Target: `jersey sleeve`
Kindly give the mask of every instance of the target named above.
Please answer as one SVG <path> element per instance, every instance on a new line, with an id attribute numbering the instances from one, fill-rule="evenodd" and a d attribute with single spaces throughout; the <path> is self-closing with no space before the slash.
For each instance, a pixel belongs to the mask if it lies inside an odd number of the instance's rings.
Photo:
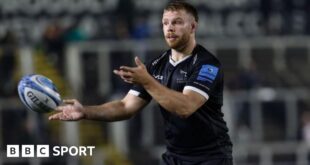
<path id="1" fill-rule="evenodd" d="M 149 95 L 149 93 L 140 85 L 135 84 L 135 85 L 132 86 L 128 93 L 141 98 L 148 102 L 152 99 L 151 95 Z M 151 67 L 151 64 L 149 63 L 147 64 L 146 65 L 147 70 L 150 74 Z"/>
<path id="2" fill-rule="evenodd" d="M 128 93 L 141 98 L 146 101 L 149 102 L 152 98 L 148 93 L 142 86 L 138 85 L 134 85 L 129 91 Z"/>
<path id="3" fill-rule="evenodd" d="M 190 76 L 183 90 L 191 90 L 196 92 L 200 94 L 206 98 L 208 101 L 210 95 L 214 89 L 217 83 L 221 83 L 219 82 L 222 81 L 222 77 L 223 75 L 221 66 L 217 63 L 202 63 L 193 68 L 195 69 L 194 70 Z"/>

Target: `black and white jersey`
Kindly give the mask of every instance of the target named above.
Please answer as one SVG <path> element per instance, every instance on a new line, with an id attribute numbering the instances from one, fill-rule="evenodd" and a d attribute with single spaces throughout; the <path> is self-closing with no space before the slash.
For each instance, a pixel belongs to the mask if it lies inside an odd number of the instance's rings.
<path id="1" fill-rule="evenodd" d="M 223 119 L 223 114 L 221 110 L 223 102 L 223 71 L 220 62 L 211 53 L 201 46 L 197 45 L 190 56 L 188 56 L 180 61 L 174 62 L 171 58 L 171 50 L 166 51 L 164 54 L 146 64 L 148 72 L 163 85 L 171 89 L 181 92 L 184 90 L 191 90 L 197 92 L 207 99 L 207 102 L 188 118 L 181 118 L 178 116 L 169 112 L 160 106 L 161 112 L 163 116 L 165 124 L 165 135 L 167 143 L 167 152 L 183 158 L 180 159 L 192 158 L 194 157 L 202 160 L 216 158 L 231 158 L 232 146 L 228 133 L 228 129 L 226 123 Z M 142 86 L 136 85 L 128 92 L 150 102 L 152 98 Z"/>

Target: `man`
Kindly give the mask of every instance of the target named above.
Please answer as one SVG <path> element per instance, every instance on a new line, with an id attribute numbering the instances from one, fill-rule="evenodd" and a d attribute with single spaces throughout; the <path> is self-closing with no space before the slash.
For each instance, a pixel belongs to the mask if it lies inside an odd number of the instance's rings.
<path id="1" fill-rule="evenodd" d="M 162 156 L 164 164 L 169 165 L 232 165 L 232 145 L 228 134 L 228 130 L 221 111 L 223 99 L 223 73 L 220 62 L 209 52 L 201 46 L 196 43 L 195 37 L 198 21 L 198 17 L 196 9 L 188 3 L 178 1 L 169 3 L 164 10 L 162 20 L 164 36 L 168 45 L 171 49 L 145 66 L 137 57 L 135 59 L 136 67 L 121 66 L 119 70 L 114 70 L 114 73 L 122 78 L 125 82 L 135 84 L 125 97 L 121 100 L 109 102 L 98 106 L 83 106 L 76 100 L 65 100 L 66 105 L 57 108 L 60 112 L 51 116 L 50 120 L 74 120 L 87 119 L 109 121 L 115 121 L 127 119 L 134 115 L 140 110 L 153 98 L 159 105 L 165 122 L 165 132 L 167 144 L 167 151 Z"/>

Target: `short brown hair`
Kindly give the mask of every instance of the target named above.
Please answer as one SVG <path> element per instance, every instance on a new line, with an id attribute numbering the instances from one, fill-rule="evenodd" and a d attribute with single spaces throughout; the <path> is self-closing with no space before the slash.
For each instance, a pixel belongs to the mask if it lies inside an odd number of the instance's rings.
<path id="1" fill-rule="evenodd" d="M 195 7 L 190 4 L 186 2 L 177 0 L 178 1 L 173 1 L 168 3 L 166 7 L 165 6 L 164 11 L 171 11 L 184 10 L 189 13 L 194 17 L 196 22 L 198 22 L 199 19 L 198 14 L 198 13 Z"/>

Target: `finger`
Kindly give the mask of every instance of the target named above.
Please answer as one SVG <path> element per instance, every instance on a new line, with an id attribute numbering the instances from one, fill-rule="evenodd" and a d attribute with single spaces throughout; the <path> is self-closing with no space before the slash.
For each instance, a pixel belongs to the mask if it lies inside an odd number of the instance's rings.
<path id="1" fill-rule="evenodd" d="M 113 73 L 121 77 L 122 77 L 123 73 L 123 71 L 121 70 L 113 70 Z"/>
<path id="2" fill-rule="evenodd" d="M 64 111 L 69 108 L 72 104 L 62 104 L 64 105 L 57 106 L 55 109 L 55 111 Z"/>
<path id="3" fill-rule="evenodd" d="M 63 111 L 65 107 L 63 106 L 59 106 L 55 108 L 55 111 Z"/>
<path id="4" fill-rule="evenodd" d="M 63 114 L 63 120 L 71 120 L 72 118 L 72 116 L 70 115 L 71 114 L 66 111 L 64 111 Z"/>
<path id="5" fill-rule="evenodd" d="M 67 121 L 67 117 L 63 114 L 62 113 L 59 117 L 59 120 L 66 121 Z"/>
<path id="6" fill-rule="evenodd" d="M 131 80 L 125 79 L 123 80 L 127 83 L 133 84 L 133 81 Z"/>
<path id="7" fill-rule="evenodd" d="M 130 72 L 122 72 L 122 77 L 126 78 L 127 79 L 133 78 L 132 77 L 132 73 Z"/>
<path id="8" fill-rule="evenodd" d="M 133 78 L 129 76 L 120 76 L 121 79 L 126 82 L 133 81 Z"/>
<path id="9" fill-rule="evenodd" d="M 135 62 L 137 66 L 143 66 L 144 65 L 141 60 L 140 60 L 138 56 L 135 57 Z"/>
<path id="10" fill-rule="evenodd" d="M 55 111 L 65 111 L 72 108 L 73 104 L 64 104 L 66 105 L 62 105 L 55 108 Z"/>
<path id="11" fill-rule="evenodd" d="M 121 77 L 122 79 L 126 78 L 124 79 L 131 78 L 132 77 L 132 73 L 131 72 L 127 72 L 122 70 L 114 70 L 113 72 L 117 75 Z"/>
<path id="12" fill-rule="evenodd" d="M 120 75 L 120 71 L 118 70 L 113 70 L 113 73 L 117 75 Z"/>
<path id="13" fill-rule="evenodd" d="M 64 111 L 64 113 L 62 113 L 58 116 L 59 120 L 66 121 L 70 121 L 72 118 L 69 114 L 65 113 L 67 111 Z"/>
<path id="14" fill-rule="evenodd" d="M 62 115 L 61 111 L 60 113 L 57 113 L 50 116 L 49 117 L 48 119 L 51 120 L 60 120 L 60 116 Z"/>
<path id="15" fill-rule="evenodd" d="M 134 67 L 122 66 L 119 68 L 123 71 L 128 72 L 134 72 L 135 67 L 134 69 Z"/>

